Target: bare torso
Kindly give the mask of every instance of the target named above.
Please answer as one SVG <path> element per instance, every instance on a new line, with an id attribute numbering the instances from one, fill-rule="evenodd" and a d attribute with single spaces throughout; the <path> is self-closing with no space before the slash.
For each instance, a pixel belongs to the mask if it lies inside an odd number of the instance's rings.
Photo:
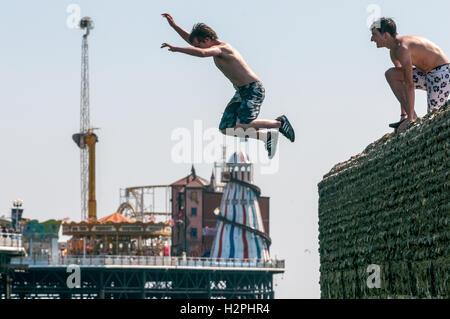
<path id="1" fill-rule="evenodd" d="M 222 53 L 213 57 L 215 64 L 218 68 L 233 84 L 237 86 L 241 86 L 252 82 L 259 81 L 259 79 L 253 71 L 249 67 L 244 60 L 240 53 L 230 45 L 224 42 L 222 42 L 218 45 L 221 49 Z"/>
<path id="2" fill-rule="evenodd" d="M 450 62 L 444 53 L 438 46 L 427 39 L 422 37 L 416 36 L 400 36 L 396 38 L 399 42 L 399 46 L 404 46 L 409 50 L 412 64 L 421 70 L 427 73 L 433 69 L 439 66 Z M 396 58 L 396 49 L 392 49 L 392 53 Z"/>

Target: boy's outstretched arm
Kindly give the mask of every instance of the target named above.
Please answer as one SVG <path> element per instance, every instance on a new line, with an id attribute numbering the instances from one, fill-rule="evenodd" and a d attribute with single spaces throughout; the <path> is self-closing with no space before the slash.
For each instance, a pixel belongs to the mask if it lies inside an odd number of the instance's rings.
<path id="1" fill-rule="evenodd" d="M 177 25 L 171 15 L 167 13 L 163 13 L 162 16 L 167 19 L 167 20 L 169 24 L 184 40 L 190 44 L 189 39 L 190 33 L 189 33 L 185 30 Z"/>
<path id="2" fill-rule="evenodd" d="M 160 48 L 163 48 L 168 47 L 170 52 L 179 52 L 194 56 L 201 57 L 209 57 L 218 55 L 222 53 L 221 49 L 218 47 L 204 48 L 206 49 L 194 47 L 176 47 L 171 45 L 167 43 L 163 43 Z"/>

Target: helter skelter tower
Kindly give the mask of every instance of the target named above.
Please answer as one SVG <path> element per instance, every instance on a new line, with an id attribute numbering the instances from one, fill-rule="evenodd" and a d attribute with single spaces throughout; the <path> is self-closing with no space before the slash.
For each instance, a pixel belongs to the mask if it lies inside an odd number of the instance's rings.
<path id="1" fill-rule="evenodd" d="M 93 128 L 90 127 L 90 113 L 89 90 L 89 73 L 88 36 L 90 32 L 94 27 L 93 19 L 85 17 L 80 20 L 79 28 L 86 31 L 82 38 L 81 82 L 80 115 L 80 132 L 71 136 L 80 149 L 80 156 L 81 196 L 81 220 L 91 219 L 96 220 L 95 182 L 95 144 L 98 140 L 96 135 L 93 132 Z"/>
<path id="2" fill-rule="evenodd" d="M 217 232 L 213 244 L 211 252 L 211 258 L 232 258 L 269 261 L 269 247 L 271 243 L 270 237 L 265 233 L 258 201 L 260 194 L 260 190 L 257 186 L 253 184 L 253 166 L 248 157 L 245 153 L 240 152 L 232 154 L 227 165 L 227 172 L 224 173 L 222 179 L 226 184 L 220 206 L 220 209 L 215 212 L 217 223 Z"/>

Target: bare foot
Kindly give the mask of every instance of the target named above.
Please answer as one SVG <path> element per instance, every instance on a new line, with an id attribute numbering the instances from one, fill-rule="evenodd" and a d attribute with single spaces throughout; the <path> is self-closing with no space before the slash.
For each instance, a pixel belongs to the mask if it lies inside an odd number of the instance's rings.
<path id="1" fill-rule="evenodd" d="M 402 113 L 400 117 L 400 121 L 404 119 L 408 118 L 408 115 L 404 113 Z M 413 121 L 418 117 L 416 112 L 414 112 L 414 117 L 415 117 Z"/>
<path id="2" fill-rule="evenodd" d="M 413 120 L 409 118 L 408 118 L 400 124 L 397 130 L 398 130 L 399 133 L 403 131 L 409 124 L 415 120 L 415 119 Z"/>

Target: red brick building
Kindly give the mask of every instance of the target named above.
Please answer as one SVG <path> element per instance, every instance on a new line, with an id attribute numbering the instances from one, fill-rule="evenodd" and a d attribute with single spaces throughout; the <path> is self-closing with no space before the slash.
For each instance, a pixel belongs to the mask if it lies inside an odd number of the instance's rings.
<path id="1" fill-rule="evenodd" d="M 214 216 L 214 210 L 219 207 L 223 193 L 215 191 L 215 177 L 213 173 L 209 181 L 195 174 L 195 170 L 193 168 L 191 174 L 171 184 L 172 192 L 172 216 L 174 223 L 172 231 L 172 239 L 171 254 L 175 256 L 180 256 L 184 250 L 187 256 L 196 257 L 209 257 L 210 251 L 216 232 L 216 220 Z M 265 230 L 269 236 L 269 197 L 261 196 L 258 201 Z"/>

